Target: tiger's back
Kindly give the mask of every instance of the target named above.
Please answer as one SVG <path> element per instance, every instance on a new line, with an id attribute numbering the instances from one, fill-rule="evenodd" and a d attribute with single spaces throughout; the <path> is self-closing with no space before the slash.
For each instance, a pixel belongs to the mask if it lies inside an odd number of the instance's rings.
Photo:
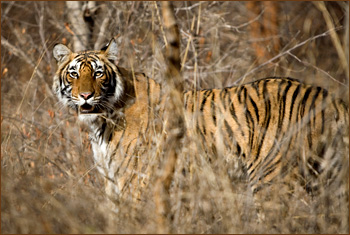
<path id="1" fill-rule="evenodd" d="M 204 148 L 213 149 L 225 147 L 242 159 L 254 192 L 258 192 L 263 184 L 270 184 L 276 178 L 294 175 L 295 179 L 302 175 L 302 183 L 308 190 L 318 184 L 316 179 L 322 172 L 326 171 L 327 163 L 335 161 L 333 167 L 341 164 L 336 148 L 341 143 L 349 143 L 346 131 L 348 127 L 348 107 L 343 101 L 332 96 L 323 88 L 304 84 L 295 79 L 287 78 L 266 78 L 239 86 L 217 89 L 186 92 L 185 97 L 185 107 L 187 111 L 188 128 L 199 135 L 202 139 Z M 327 148 L 333 148 L 333 152 L 328 151 L 326 156 Z M 217 139 L 223 140 L 218 145 Z"/>

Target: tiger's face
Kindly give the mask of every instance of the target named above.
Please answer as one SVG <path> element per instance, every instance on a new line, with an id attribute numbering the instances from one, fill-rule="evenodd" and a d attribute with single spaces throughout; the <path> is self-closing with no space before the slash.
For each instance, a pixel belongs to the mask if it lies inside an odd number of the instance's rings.
<path id="1" fill-rule="evenodd" d="M 93 121 L 99 115 L 113 112 L 114 106 L 119 100 L 123 92 L 123 82 L 120 74 L 116 66 L 113 62 L 117 57 L 117 47 L 116 42 L 112 39 L 106 50 L 96 51 L 86 51 L 75 53 L 62 44 L 56 45 L 53 50 L 53 54 L 58 63 L 59 68 L 54 78 L 53 90 L 63 104 L 72 108 L 77 111 L 80 119 Z"/>

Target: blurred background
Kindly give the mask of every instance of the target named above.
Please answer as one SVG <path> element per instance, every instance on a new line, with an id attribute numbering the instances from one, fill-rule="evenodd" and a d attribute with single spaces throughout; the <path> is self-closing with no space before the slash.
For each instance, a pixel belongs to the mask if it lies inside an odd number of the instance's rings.
<path id="1" fill-rule="evenodd" d="M 51 90 L 53 78 L 57 68 L 51 51 L 55 43 L 63 43 L 73 50 L 100 49 L 114 36 L 120 47 L 118 65 L 144 73 L 158 81 L 162 80 L 164 43 L 159 3 L 142 1 L 134 2 L 59 2 L 1 1 L 1 227 L 2 233 L 155 233 L 157 225 L 154 215 L 154 202 L 150 193 L 145 201 L 137 205 L 127 201 L 123 202 L 118 213 L 112 212 L 108 206 L 102 179 L 94 167 L 88 135 L 76 120 L 76 115 L 71 111 L 59 105 Z M 288 76 L 325 87 L 348 103 L 349 74 L 349 3 L 344 1 L 325 2 L 184 2 L 173 2 L 181 36 L 182 71 L 186 89 L 215 88 L 236 85 L 269 76 Z M 189 178 L 178 173 L 172 196 L 174 215 L 174 231 L 178 233 L 250 233 L 257 232 L 348 233 L 348 205 L 340 211 L 332 211 L 328 208 L 321 212 L 313 205 L 307 212 L 295 209 L 304 206 L 290 206 L 289 211 L 278 214 L 265 225 L 257 224 L 252 216 L 253 211 L 243 198 L 247 189 L 224 189 L 226 200 L 215 198 L 223 192 L 219 182 L 225 182 L 227 176 L 217 166 L 209 169 L 218 177 L 208 185 L 206 178 L 210 176 L 200 170 Z M 179 200 L 179 190 L 188 196 L 184 199 Z M 236 181 L 246 183 L 244 177 L 235 177 Z M 179 165 L 186 165 L 188 160 L 180 160 Z M 332 218 L 325 217 L 325 212 L 334 214 Z"/>

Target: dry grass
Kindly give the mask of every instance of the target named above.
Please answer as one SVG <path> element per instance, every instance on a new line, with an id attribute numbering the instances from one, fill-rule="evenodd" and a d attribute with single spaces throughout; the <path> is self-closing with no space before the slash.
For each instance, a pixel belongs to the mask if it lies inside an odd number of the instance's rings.
<path id="1" fill-rule="evenodd" d="M 87 135 L 72 112 L 60 106 L 50 90 L 55 67 L 51 52 L 54 43 L 62 41 L 71 42 L 72 37 L 63 2 L 2 2 L 1 59 L 2 66 L 1 109 L 1 233 L 156 233 L 157 229 L 156 209 L 153 196 L 153 186 L 160 172 L 159 145 L 149 145 L 143 156 L 150 176 L 148 186 L 142 189 L 142 201 L 136 204 L 126 199 L 119 202 L 118 212 L 112 211 L 104 191 L 103 180 L 94 167 L 91 150 Z M 278 11 L 277 17 L 278 27 L 277 35 L 264 35 L 253 39 L 251 29 L 253 21 L 267 28 L 272 27 L 262 14 L 256 14 L 248 10 L 245 2 L 176 2 L 176 16 L 180 27 L 183 64 L 183 75 L 186 89 L 221 87 L 269 76 L 290 76 L 323 86 L 344 99 L 348 103 L 348 26 L 345 9 L 349 3 L 341 2 L 326 3 L 325 7 L 309 2 L 277 3 Z M 221 151 L 215 154 L 204 152 L 193 136 L 185 139 L 181 154 L 177 161 L 173 180 L 170 190 L 171 216 L 170 231 L 177 233 L 349 233 L 348 193 L 349 189 L 349 164 L 347 154 L 344 160 L 344 167 L 338 174 L 337 182 L 331 187 L 321 191 L 321 195 L 312 199 L 299 189 L 289 198 L 281 196 L 277 187 L 266 192 L 266 211 L 266 222 L 258 224 L 252 196 L 238 159 L 227 158 L 228 154 Z M 104 37 L 106 43 L 113 36 L 117 36 L 121 47 L 120 65 L 143 72 L 157 80 L 163 79 L 163 34 L 153 2 L 101 2 L 111 20 Z M 266 57 L 257 59 L 256 42 L 267 48 Z M 280 51 L 274 51 L 271 37 L 278 38 Z M 160 137 L 154 135 L 154 143 Z M 339 44 L 343 51 L 339 52 Z"/>

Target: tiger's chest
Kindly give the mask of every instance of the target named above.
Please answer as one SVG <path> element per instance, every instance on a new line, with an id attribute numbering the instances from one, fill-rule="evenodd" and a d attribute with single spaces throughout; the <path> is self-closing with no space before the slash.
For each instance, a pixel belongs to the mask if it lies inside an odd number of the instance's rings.
<path id="1" fill-rule="evenodd" d="M 101 144 L 94 141 L 91 142 L 93 153 L 93 155 L 94 161 L 100 173 L 107 177 L 108 177 L 108 172 L 110 157 L 110 147 L 109 143 L 105 142 L 101 143 Z"/>

